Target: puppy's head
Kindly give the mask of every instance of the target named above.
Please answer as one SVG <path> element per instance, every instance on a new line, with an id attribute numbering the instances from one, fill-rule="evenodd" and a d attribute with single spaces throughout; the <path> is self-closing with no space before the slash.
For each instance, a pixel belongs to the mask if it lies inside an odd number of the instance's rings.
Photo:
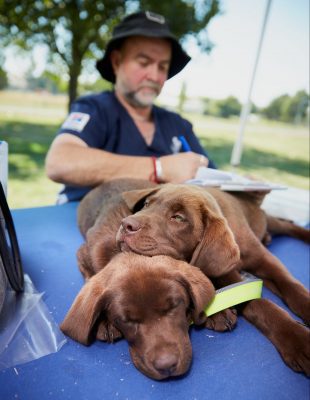
<path id="1" fill-rule="evenodd" d="M 184 374 L 188 369 L 191 363 L 192 353 L 188 330 L 191 321 L 197 324 L 202 324 L 206 318 L 204 309 L 214 295 L 214 289 L 211 283 L 198 268 L 193 267 L 184 262 L 175 260 L 165 256 L 145 257 L 130 253 L 123 253 L 118 255 L 101 271 L 90 279 L 83 287 L 73 304 L 61 326 L 62 331 L 72 338 L 84 344 L 89 344 L 96 335 L 100 340 L 111 341 L 122 336 L 128 341 L 133 362 L 138 369 L 151 378 L 160 379 Z"/>
<path id="2" fill-rule="evenodd" d="M 133 215 L 124 218 L 117 234 L 117 242 L 121 251 L 132 251 L 136 253 L 151 256 L 162 254 L 186 261 L 202 269 L 207 276 L 218 277 L 227 273 L 234 267 L 239 260 L 240 254 L 232 232 L 216 201 L 204 188 L 188 185 L 177 185 L 167 184 L 160 187 L 123 193 L 123 197 L 128 207 L 134 212 L 137 204 L 141 205 L 141 198 L 145 201 L 142 209 Z"/>

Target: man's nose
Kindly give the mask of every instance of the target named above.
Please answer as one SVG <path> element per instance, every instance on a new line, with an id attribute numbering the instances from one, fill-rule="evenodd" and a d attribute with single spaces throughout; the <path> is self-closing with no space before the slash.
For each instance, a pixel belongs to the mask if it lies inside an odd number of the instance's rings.
<path id="1" fill-rule="evenodd" d="M 161 77 L 160 72 L 158 65 L 154 64 L 152 64 L 148 66 L 147 75 L 147 79 L 148 79 L 154 82 L 159 82 Z"/>

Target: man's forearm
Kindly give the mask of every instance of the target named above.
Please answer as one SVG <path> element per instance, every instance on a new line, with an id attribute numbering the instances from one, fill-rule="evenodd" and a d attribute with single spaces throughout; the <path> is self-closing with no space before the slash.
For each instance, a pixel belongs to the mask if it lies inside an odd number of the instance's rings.
<path id="1" fill-rule="evenodd" d="M 46 171 L 49 178 L 59 183 L 62 183 L 81 186 L 93 186 L 107 180 L 125 177 L 131 177 L 143 179 L 149 179 L 153 171 L 153 164 L 150 157 L 141 157 L 118 155 L 105 151 L 88 147 L 83 147 L 74 144 L 64 143 L 56 148 L 52 147 L 46 159 Z"/>
<path id="2" fill-rule="evenodd" d="M 102 150 L 88 147 L 84 141 L 77 137 L 68 133 L 64 133 L 56 138 L 52 144 L 46 159 L 46 170 L 47 176 L 55 182 L 80 186 L 94 186 L 108 180 L 126 177 L 149 180 L 151 177 L 155 179 L 158 172 L 153 170 L 156 168 L 151 157 L 119 155 Z M 191 152 L 186 152 L 160 157 L 161 165 L 161 181 L 165 182 L 180 183 L 190 179 L 194 178 L 199 166 L 208 166 L 208 159 L 202 155 Z"/>

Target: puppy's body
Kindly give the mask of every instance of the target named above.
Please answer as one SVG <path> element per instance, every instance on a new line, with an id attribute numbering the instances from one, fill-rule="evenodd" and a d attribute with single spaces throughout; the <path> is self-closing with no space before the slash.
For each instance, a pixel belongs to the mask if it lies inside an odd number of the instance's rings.
<path id="1" fill-rule="evenodd" d="M 260 207 L 264 195 L 257 193 L 228 193 L 212 188 L 207 189 L 188 185 L 171 185 L 155 186 L 146 181 L 126 180 L 117 180 L 100 186 L 89 193 L 81 203 L 79 210 L 79 226 L 87 242 L 79 248 L 78 256 L 80 269 L 86 279 L 100 271 L 114 255 L 121 251 L 129 251 L 150 256 L 162 254 L 186 261 L 200 268 L 218 287 L 240 281 L 240 270 L 246 270 L 264 279 L 264 284 L 283 299 L 291 309 L 307 323 L 310 319 L 309 293 L 297 280 L 292 277 L 281 262 L 266 249 L 262 243 L 269 239 L 270 234 L 287 234 L 309 242 L 309 231 L 290 223 L 266 215 Z M 308 329 L 292 319 L 284 310 L 266 299 L 259 299 L 247 303 L 242 310 L 243 315 L 267 336 L 274 344 L 284 360 L 292 369 L 310 374 L 310 364 L 309 333 Z M 219 330 L 223 330 L 227 323 L 221 313 L 206 321 L 206 327 L 216 328 L 220 318 Z M 109 206 L 101 201 L 109 195 Z M 228 312 L 228 320 L 232 318 L 232 314 Z"/>

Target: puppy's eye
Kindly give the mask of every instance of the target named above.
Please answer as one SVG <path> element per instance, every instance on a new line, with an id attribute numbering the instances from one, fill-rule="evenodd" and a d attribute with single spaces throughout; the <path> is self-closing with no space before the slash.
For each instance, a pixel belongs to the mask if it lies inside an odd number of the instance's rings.
<path id="1" fill-rule="evenodd" d="M 114 322 L 116 326 L 122 326 L 126 324 L 127 323 L 127 319 L 126 318 L 118 317 L 114 319 Z"/>
<path id="2" fill-rule="evenodd" d="M 143 207 L 146 208 L 149 206 L 149 201 L 147 200 L 145 200 Z"/>
<path id="3" fill-rule="evenodd" d="M 128 318 L 124 317 L 121 317 L 114 319 L 114 324 L 115 322 L 116 326 L 130 326 L 134 326 L 138 324 L 138 321 L 132 320 Z"/>
<path id="4" fill-rule="evenodd" d="M 179 214 L 174 214 L 176 215 L 172 215 L 171 218 L 171 219 L 176 221 L 179 222 L 184 222 L 186 221 L 185 217 Z"/>

